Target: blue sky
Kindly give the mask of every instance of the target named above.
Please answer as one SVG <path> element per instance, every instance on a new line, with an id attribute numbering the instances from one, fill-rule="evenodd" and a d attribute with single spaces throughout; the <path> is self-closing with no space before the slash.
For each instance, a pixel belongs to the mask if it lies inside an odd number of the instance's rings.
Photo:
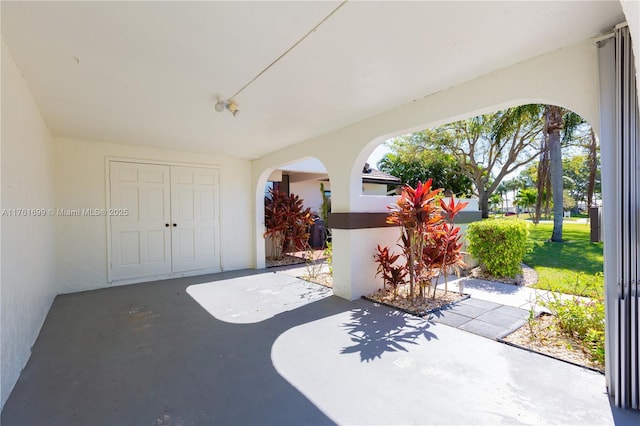
<path id="1" fill-rule="evenodd" d="M 371 154 L 368 158 L 367 162 L 368 162 L 370 166 L 377 169 L 377 164 L 380 159 L 387 153 L 391 151 L 390 150 L 384 143 L 380 145 L 379 145 Z"/>

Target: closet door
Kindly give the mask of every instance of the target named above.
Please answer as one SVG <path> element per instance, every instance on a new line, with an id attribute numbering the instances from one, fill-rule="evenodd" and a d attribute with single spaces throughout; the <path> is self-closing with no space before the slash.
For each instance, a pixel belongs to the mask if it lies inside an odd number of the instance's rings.
<path id="1" fill-rule="evenodd" d="M 219 175 L 216 169 L 171 166 L 171 173 L 172 259 L 174 272 L 192 271 L 203 269 L 220 269 L 219 204 Z"/>
<path id="2" fill-rule="evenodd" d="M 171 251 L 170 198 L 170 166 L 118 162 L 110 162 L 110 208 L 115 215 L 109 215 L 111 231 L 111 280 L 126 279 L 170 273 L 172 268 Z M 128 214 L 124 215 L 125 210 Z"/>

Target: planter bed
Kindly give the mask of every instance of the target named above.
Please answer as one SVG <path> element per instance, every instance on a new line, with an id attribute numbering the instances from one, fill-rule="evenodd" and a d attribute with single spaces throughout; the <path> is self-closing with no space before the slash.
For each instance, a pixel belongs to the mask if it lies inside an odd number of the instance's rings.
<path id="1" fill-rule="evenodd" d="M 411 304 L 406 297 L 398 296 L 395 301 L 391 299 L 389 292 L 380 290 L 368 296 L 362 296 L 362 298 L 371 302 L 387 306 L 412 315 L 420 317 L 424 317 L 432 313 L 448 307 L 460 301 L 467 299 L 471 295 L 457 293 L 450 290 L 447 295 L 448 301 L 441 298 L 445 293 L 444 290 L 437 290 L 435 295 L 440 296 L 433 299 L 427 299 L 423 305 L 422 300 L 418 300 L 419 305 Z"/>

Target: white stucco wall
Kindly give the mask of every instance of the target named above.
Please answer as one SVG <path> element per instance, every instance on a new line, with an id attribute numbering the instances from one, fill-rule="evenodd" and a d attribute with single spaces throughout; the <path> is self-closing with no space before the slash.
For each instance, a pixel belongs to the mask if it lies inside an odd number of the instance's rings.
<path id="1" fill-rule="evenodd" d="M 252 221 L 255 215 L 252 202 L 253 188 L 250 184 L 250 161 L 244 160 L 144 147 L 66 139 L 57 139 L 55 145 L 57 209 L 77 209 L 106 208 L 106 157 L 115 157 L 165 163 L 220 166 L 221 244 L 223 270 L 231 270 L 252 267 L 252 255 L 254 240 L 252 236 Z M 107 217 L 57 217 L 57 249 L 58 279 L 60 283 L 60 293 L 88 290 L 107 286 Z"/>
<path id="2" fill-rule="evenodd" d="M 597 48 L 591 39 L 580 43 L 550 52 L 431 95 L 335 131 L 299 143 L 261 157 L 252 163 L 252 175 L 254 192 L 263 185 L 271 168 L 313 155 L 323 163 L 331 177 L 332 189 L 332 212 L 356 212 L 369 211 L 370 198 L 362 195 L 361 166 L 376 147 L 390 137 L 444 124 L 504 108 L 529 103 L 543 103 L 560 105 L 577 112 L 589 122 L 598 133 L 599 127 L 599 89 Z M 356 238 L 334 234 L 334 251 L 353 261 L 334 265 L 334 280 L 349 282 L 356 288 L 360 287 L 357 281 L 360 258 L 369 254 L 361 251 Z M 254 238 L 261 236 L 264 225 L 260 218 L 256 216 Z M 259 247 L 254 255 L 258 266 L 265 255 Z M 344 296 L 350 298 L 356 293 L 345 292 Z M 255 201 L 258 206 L 262 199 L 256 197 Z M 339 234 L 350 232 L 354 234 L 359 231 L 345 231 Z M 344 240 L 345 247 L 337 247 Z"/>
<path id="3" fill-rule="evenodd" d="M 386 228 L 380 228 L 349 230 L 334 229 L 332 233 L 333 255 L 333 268 L 334 272 L 333 283 L 334 294 L 349 300 L 359 299 L 362 295 L 368 295 L 383 287 L 383 281 L 381 277 L 376 277 L 377 265 L 373 259 L 377 245 L 390 247 L 392 252 L 399 252 L 397 245 L 400 235 L 400 227 L 390 227 Z"/>
<path id="4" fill-rule="evenodd" d="M 30 351 L 56 294 L 55 269 L 55 218 L 50 216 L 12 216 L 3 214 L 1 220 L 1 247 L 2 259 L 0 299 L 1 381 L 0 399 L 3 406 L 30 355 Z M 2 184 L 1 209 L 46 209 L 54 206 L 54 183 L 53 142 L 48 128 L 33 98 L 30 90 L 14 62 L 6 45 L 1 40 L 1 89 L 2 95 L 1 142 L 1 180 Z"/>
<path id="5" fill-rule="evenodd" d="M 396 135 L 439 125 L 512 106 L 529 103 L 548 103 L 564 106 L 580 114 L 597 130 L 599 122 L 597 53 L 595 45 L 590 39 L 581 43 L 557 50 L 475 79 L 324 135 L 313 138 L 263 156 L 253 162 L 253 178 L 256 183 L 265 169 L 311 156 L 318 158 L 325 166 L 332 180 L 332 206 L 335 212 L 345 212 L 357 205 L 361 189 L 361 166 L 376 147 L 385 140 Z M 344 185 L 345 180 L 350 184 Z"/>
<path id="6" fill-rule="evenodd" d="M 376 277 L 377 266 L 373 258 L 377 245 L 390 247 L 392 252 L 399 252 L 398 241 L 400 237 L 400 227 L 386 227 L 384 228 L 376 228 L 349 230 L 332 229 L 333 259 L 333 286 L 334 294 L 349 300 L 357 299 L 363 295 L 371 294 L 376 290 L 383 287 L 383 281 L 381 277 Z M 397 202 L 398 196 L 393 197 L 369 195 L 361 195 L 363 208 L 359 212 L 388 212 L 388 206 Z"/>
<path id="7" fill-rule="evenodd" d="M 319 213 L 322 202 L 322 197 L 320 191 L 320 181 L 314 180 L 305 181 L 290 183 L 290 193 L 300 196 L 304 201 L 305 207 L 310 207 L 312 212 Z M 367 196 L 386 196 L 387 186 L 383 184 L 362 183 L 362 187 L 363 191 L 362 195 Z M 331 187 L 329 182 L 323 182 L 326 190 L 330 190 Z"/>
<path id="8" fill-rule="evenodd" d="M 362 194 L 365 195 L 380 195 L 385 196 L 387 193 L 387 185 L 385 184 L 363 183 L 362 186 Z"/>
<path id="9" fill-rule="evenodd" d="M 303 181 L 290 183 L 289 188 L 290 193 L 297 195 L 304 200 L 305 207 L 309 207 L 313 213 L 320 213 L 320 207 L 322 204 L 322 196 L 320 192 L 320 181 L 316 180 L 309 180 L 307 181 Z M 323 182 L 325 186 L 328 191 L 328 182 Z"/>

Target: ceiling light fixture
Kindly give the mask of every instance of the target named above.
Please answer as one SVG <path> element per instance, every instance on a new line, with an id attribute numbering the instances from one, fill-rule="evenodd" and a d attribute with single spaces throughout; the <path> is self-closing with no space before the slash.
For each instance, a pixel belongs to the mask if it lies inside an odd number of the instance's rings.
<path id="1" fill-rule="evenodd" d="M 215 104 L 215 109 L 217 112 L 221 112 L 225 110 L 229 111 L 235 118 L 239 113 L 239 109 L 237 104 L 232 100 L 220 100 Z"/>
<path id="2" fill-rule="evenodd" d="M 348 0 L 344 0 L 335 8 L 329 14 L 310 30 L 288 49 L 241 88 L 232 96 L 227 100 L 218 100 L 215 106 L 216 111 L 221 112 L 225 109 L 232 113 L 235 118 L 239 112 L 239 110 L 236 103 L 232 99 L 236 97 L 262 75 L 290 52 L 315 31 L 325 22 L 349 1 Z"/>

